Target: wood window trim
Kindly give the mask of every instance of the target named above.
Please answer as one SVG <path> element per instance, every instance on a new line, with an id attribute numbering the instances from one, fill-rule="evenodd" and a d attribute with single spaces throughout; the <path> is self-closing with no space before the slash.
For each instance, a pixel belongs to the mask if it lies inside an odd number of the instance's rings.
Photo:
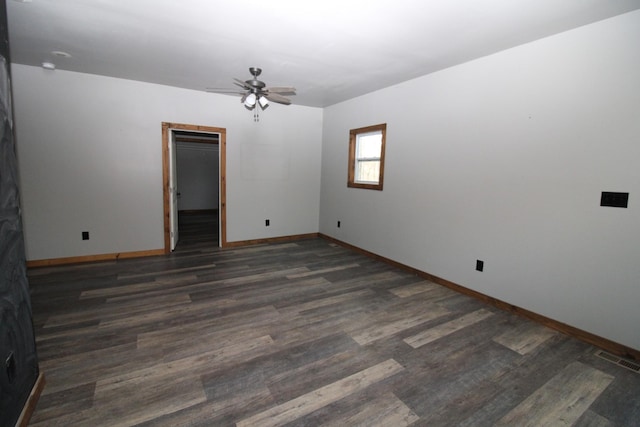
<path id="1" fill-rule="evenodd" d="M 348 187 L 357 188 L 376 190 L 382 191 L 383 189 L 385 156 L 386 136 L 386 123 L 379 124 L 350 130 L 349 145 L 348 185 Z M 363 183 L 359 183 L 355 181 L 356 152 L 357 136 L 359 134 L 367 133 L 377 131 L 382 131 L 381 147 L 379 180 L 377 184 Z"/>

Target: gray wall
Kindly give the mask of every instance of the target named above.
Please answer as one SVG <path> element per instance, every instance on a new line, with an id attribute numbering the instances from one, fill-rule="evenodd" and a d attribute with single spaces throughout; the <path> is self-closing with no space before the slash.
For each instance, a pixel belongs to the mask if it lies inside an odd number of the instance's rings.
<path id="1" fill-rule="evenodd" d="M 318 232 L 322 109 L 299 106 L 274 106 L 263 112 L 258 123 L 253 121 L 253 114 L 241 106 L 237 97 L 60 70 L 50 71 L 35 67 L 12 64 L 14 84 L 16 122 L 27 260 L 35 260 L 162 249 L 164 245 L 161 122 L 181 123 L 227 128 L 226 168 L 227 180 L 227 238 L 228 242 Z M 81 240 L 82 231 L 90 231 L 90 240 Z M 265 218 L 271 219 L 271 227 L 265 227 Z"/>
<path id="2" fill-rule="evenodd" d="M 207 210 L 219 209 L 219 149 L 218 144 L 177 142 L 176 154 L 177 189 L 180 194 L 178 198 L 178 211 Z"/>
<path id="3" fill-rule="evenodd" d="M 640 350 L 640 309 L 640 149 L 640 10 L 524 45 L 324 109 L 320 231 L 349 243 L 502 300 Z M 387 122 L 385 184 L 382 192 L 347 187 L 348 129 Z M 629 209 L 599 207 L 601 191 L 630 192 Z M 475 271 L 476 259 L 485 260 L 484 273 Z"/>

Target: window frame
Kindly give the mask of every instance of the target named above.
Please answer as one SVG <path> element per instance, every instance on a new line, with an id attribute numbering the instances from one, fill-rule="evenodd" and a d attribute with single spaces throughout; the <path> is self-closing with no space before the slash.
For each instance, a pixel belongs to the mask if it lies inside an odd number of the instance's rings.
<path id="1" fill-rule="evenodd" d="M 350 130 L 349 135 L 349 154 L 348 177 L 348 187 L 383 191 L 384 172 L 386 137 L 386 123 L 384 123 Z M 358 135 L 381 131 L 381 144 L 379 176 L 378 183 L 370 183 L 358 182 L 355 180 L 356 176 L 356 152 Z"/>

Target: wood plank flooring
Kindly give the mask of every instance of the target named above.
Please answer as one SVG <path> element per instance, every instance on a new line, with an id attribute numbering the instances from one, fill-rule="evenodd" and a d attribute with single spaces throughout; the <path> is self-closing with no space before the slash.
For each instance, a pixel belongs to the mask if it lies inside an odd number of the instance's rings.
<path id="1" fill-rule="evenodd" d="M 569 426 L 639 426 L 640 418 L 640 375 L 595 356 L 596 348 L 321 239 L 264 245 L 222 251 L 216 248 L 215 218 L 195 216 L 181 220 L 181 242 L 170 256 L 33 269 L 29 271 L 38 354 L 47 382 L 30 426 L 353 426 Z"/>

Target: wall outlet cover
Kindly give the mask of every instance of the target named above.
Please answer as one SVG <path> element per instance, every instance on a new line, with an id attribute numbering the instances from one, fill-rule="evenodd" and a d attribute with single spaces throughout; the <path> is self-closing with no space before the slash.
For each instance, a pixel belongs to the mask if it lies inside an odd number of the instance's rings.
<path id="1" fill-rule="evenodd" d="M 601 192 L 601 201 L 600 206 L 616 207 L 623 208 L 628 208 L 628 201 L 629 193 L 621 192 Z"/>

